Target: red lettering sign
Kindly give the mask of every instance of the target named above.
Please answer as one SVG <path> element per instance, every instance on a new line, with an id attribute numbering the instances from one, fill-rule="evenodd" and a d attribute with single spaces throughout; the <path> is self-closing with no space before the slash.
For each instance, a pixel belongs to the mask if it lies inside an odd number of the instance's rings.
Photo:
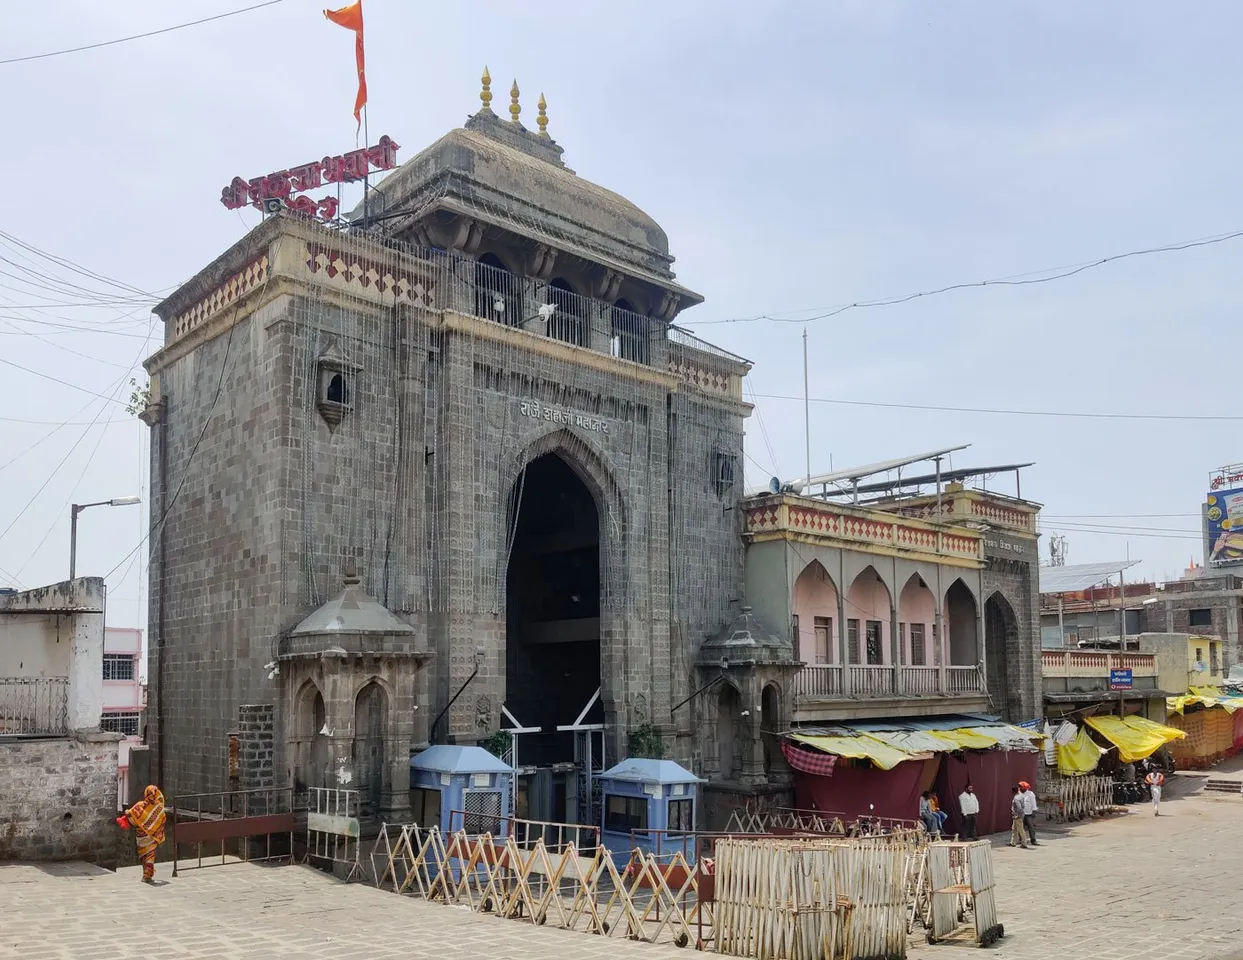
<path id="1" fill-rule="evenodd" d="M 335 219 L 339 201 L 334 197 L 317 201 L 294 195 L 318 188 L 324 183 L 349 183 L 364 179 L 371 170 L 390 170 L 395 168 L 399 145 L 386 135 L 374 146 L 358 149 L 342 155 L 332 156 L 249 180 L 236 177 L 222 190 L 221 202 L 228 210 L 238 209 L 249 204 L 261 209 L 265 200 L 278 199 L 286 202 L 288 209 L 301 215 L 318 215 L 326 219 Z"/>

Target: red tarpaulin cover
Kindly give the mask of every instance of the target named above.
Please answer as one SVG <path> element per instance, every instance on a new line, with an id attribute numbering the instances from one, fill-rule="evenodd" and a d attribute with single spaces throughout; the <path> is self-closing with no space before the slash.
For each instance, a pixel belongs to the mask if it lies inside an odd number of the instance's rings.
<path id="1" fill-rule="evenodd" d="M 1011 812 L 1012 786 L 1020 781 L 1026 781 L 1036 788 L 1039 753 L 994 750 L 981 752 L 967 751 L 962 754 L 943 754 L 935 788 L 941 801 L 941 807 L 949 816 L 944 832 L 950 834 L 961 832 L 961 817 L 957 798 L 969 781 L 979 799 L 980 811 L 977 817 L 977 832 L 980 836 L 1009 830 L 1011 826 Z"/>
<path id="2" fill-rule="evenodd" d="M 1243 709 L 1233 712 L 1233 746 L 1237 748 L 1243 747 Z"/>
<path id="3" fill-rule="evenodd" d="M 949 816 L 945 829 L 948 834 L 957 833 L 961 820 L 956 799 L 970 780 L 980 801 L 977 830 L 980 836 L 1010 829 L 1011 785 L 1022 779 L 1035 785 L 1039 754 L 1019 751 L 966 751 L 964 760 L 952 754 L 939 754 L 929 759 L 905 761 L 886 772 L 870 765 L 862 768 L 839 760 L 831 777 L 814 776 L 797 770 L 794 774 L 795 800 L 798 808 L 840 813 L 852 818 L 870 813 L 880 817 L 917 820 L 920 795 L 924 789 L 933 789 L 937 792 L 941 807 Z"/>
<path id="4" fill-rule="evenodd" d="M 838 760 L 831 777 L 816 776 L 795 770 L 794 778 L 796 806 L 801 809 L 811 809 L 842 814 L 850 818 L 870 814 L 880 817 L 910 820 L 918 820 L 919 799 L 923 790 L 932 788 L 939 760 L 933 759 L 904 761 L 886 772 L 873 766 L 860 767 L 843 760 Z"/>

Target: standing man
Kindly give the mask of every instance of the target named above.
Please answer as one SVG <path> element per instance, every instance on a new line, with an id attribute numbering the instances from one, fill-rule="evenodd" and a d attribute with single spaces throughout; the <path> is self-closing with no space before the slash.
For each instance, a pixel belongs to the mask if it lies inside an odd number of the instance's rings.
<path id="1" fill-rule="evenodd" d="M 939 823 L 932 808 L 930 791 L 924 790 L 921 795 L 919 803 L 919 818 L 932 838 L 936 839 L 939 834 Z"/>
<path id="2" fill-rule="evenodd" d="M 1023 818 L 1029 841 L 1032 846 L 1038 845 L 1034 828 L 1034 822 L 1038 807 L 1037 798 L 1029 783 L 1025 781 L 1020 781 L 1019 785 L 1022 791 L 1023 813 Z"/>
<path id="3" fill-rule="evenodd" d="M 966 840 L 974 840 L 978 839 L 977 835 L 976 820 L 980 809 L 978 797 L 976 796 L 972 785 L 968 784 L 958 798 L 963 821 L 962 838 Z"/>
<path id="4" fill-rule="evenodd" d="M 1145 782 L 1150 788 L 1154 812 L 1154 816 L 1159 816 L 1159 806 L 1162 790 L 1164 783 L 1164 774 L 1157 768 L 1153 765 L 1145 778 Z"/>
<path id="5" fill-rule="evenodd" d="M 1015 784 L 1012 788 L 1012 800 L 1011 804 L 1012 822 L 1012 830 L 1010 846 L 1019 846 L 1026 849 L 1028 845 L 1024 824 L 1024 804 L 1019 785 Z"/>

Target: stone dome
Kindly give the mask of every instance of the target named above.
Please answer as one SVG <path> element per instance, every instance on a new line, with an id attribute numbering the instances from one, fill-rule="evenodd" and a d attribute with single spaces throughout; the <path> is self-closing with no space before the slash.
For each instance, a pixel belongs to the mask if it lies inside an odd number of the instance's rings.
<path id="1" fill-rule="evenodd" d="M 620 267 L 630 274 L 675 290 L 668 237 L 656 221 L 622 196 L 579 177 L 561 161 L 562 148 L 551 139 L 483 110 L 471 117 L 465 127 L 453 130 L 403 164 L 376 187 L 368 207 L 382 229 L 396 237 L 419 240 L 418 225 L 438 216 L 463 216 L 601 264 Z M 350 216 L 362 219 L 361 207 Z M 393 216 L 407 209 L 410 216 Z"/>

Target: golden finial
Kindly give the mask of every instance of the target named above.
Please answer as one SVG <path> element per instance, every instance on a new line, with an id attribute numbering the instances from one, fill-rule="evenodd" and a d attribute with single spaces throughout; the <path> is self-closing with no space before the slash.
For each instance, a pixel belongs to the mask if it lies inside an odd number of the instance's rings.
<path id="1" fill-rule="evenodd" d="M 482 83 L 482 88 L 480 94 L 480 99 L 482 103 L 482 112 L 491 113 L 490 105 L 493 95 L 490 89 L 491 79 L 488 68 L 485 66 L 481 79 Z"/>
<path id="2" fill-rule="evenodd" d="M 537 123 L 539 127 L 539 135 L 543 137 L 548 137 L 547 129 L 548 121 L 546 110 L 547 106 L 544 94 L 541 92 L 538 103 L 538 112 Z"/>
<path id="3" fill-rule="evenodd" d="M 515 78 L 510 92 L 511 98 L 511 104 L 509 109 L 513 123 L 517 124 L 519 121 L 520 109 L 519 98 L 520 92 Z"/>

